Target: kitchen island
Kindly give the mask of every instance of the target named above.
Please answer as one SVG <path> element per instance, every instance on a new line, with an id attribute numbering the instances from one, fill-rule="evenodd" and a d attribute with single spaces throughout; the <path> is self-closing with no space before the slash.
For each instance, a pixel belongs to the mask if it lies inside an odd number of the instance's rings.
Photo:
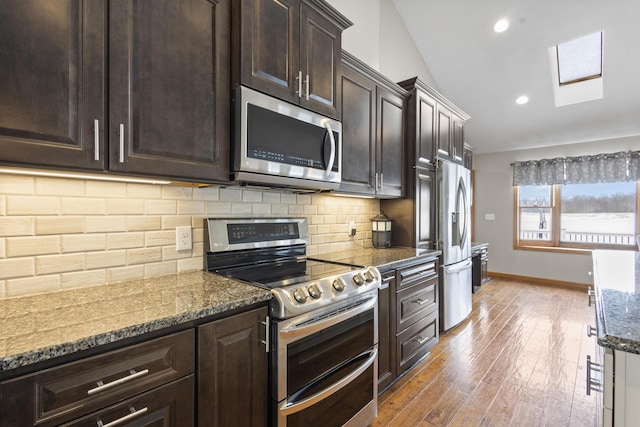
<path id="1" fill-rule="evenodd" d="M 640 253 L 633 251 L 598 250 L 593 252 L 593 265 L 596 311 L 596 328 L 599 358 L 593 363 L 587 360 L 587 387 L 592 391 L 601 392 L 598 415 L 602 418 L 602 426 L 633 426 L 640 418 L 640 408 L 637 404 L 640 399 Z"/>
<path id="2" fill-rule="evenodd" d="M 150 333 L 192 322 L 271 300 L 270 291 L 207 272 L 197 271 L 146 279 L 126 281 L 109 284 L 37 294 L 29 296 L 0 299 L 0 379 L 9 371 L 90 349 Z"/>

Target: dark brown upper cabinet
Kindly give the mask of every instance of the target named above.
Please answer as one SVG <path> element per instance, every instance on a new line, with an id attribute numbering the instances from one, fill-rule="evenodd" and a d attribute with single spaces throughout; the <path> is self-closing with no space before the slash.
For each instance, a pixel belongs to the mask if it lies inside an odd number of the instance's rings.
<path id="1" fill-rule="evenodd" d="M 404 154 L 406 91 L 348 53 L 343 51 L 343 62 L 341 83 L 342 91 L 343 116 L 342 120 L 343 130 L 343 162 L 342 182 L 338 192 L 362 195 L 372 195 L 382 198 L 402 197 L 404 193 Z"/>
<path id="2" fill-rule="evenodd" d="M 107 171 L 199 182 L 228 181 L 229 157 L 228 151 L 230 122 L 229 114 L 230 0 L 190 0 L 179 2 L 171 0 L 84 0 L 61 0 L 54 3 L 35 0 L 11 0 L 4 4 L 0 16 L 0 127 L 0 162 L 5 163 L 66 169 Z"/>
<path id="3" fill-rule="evenodd" d="M 341 115 L 341 98 L 339 85 L 342 31 L 353 24 L 323 0 L 234 0 L 236 15 L 233 21 L 239 25 L 234 32 L 236 43 L 234 47 L 233 74 L 236 84 L 242 84 L 287 101 L 338 119 Z"/>
<path id="4" fill-rule="evenodd" d="M 443 96 L 419 79 L 415 77 L 398 83 L 409 92 L 407 128 L 407 159 L 412 165 L 426 167 L 434 165 L 436 158 L 449 160 L 459 163 L 463 163 L 464 132 L 464 124 L 470 117 Z"/>

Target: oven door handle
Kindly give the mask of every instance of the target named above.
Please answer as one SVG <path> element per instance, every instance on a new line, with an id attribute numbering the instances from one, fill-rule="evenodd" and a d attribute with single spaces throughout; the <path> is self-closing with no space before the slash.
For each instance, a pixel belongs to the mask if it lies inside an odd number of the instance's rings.
<path id="1" fill-rule="evenodd" d="M 323 390 L 301 401 L 293 403 L 286 400 L 280 408 L 281 415 L 286 416 L 301 411 L 327 398 L 349 384 L 366 371 L 372 364 L 376 362 L 378 351 L 376 346 L 369 353 L 369 355 L 365 362 L 355 370 L 345 377 Z"/>
<path id="2" fill-rule="evenodd" d="M 332 316 L 318 320 L 317 322 L 307 323 L 303 319 L 295 318 L 290 322 L 284 321 L 280 330 L 279 334 L 286 343 L 294 341 L 299 337 L 307 336 L 320 331 L 328 327 L 336 324 L 372 309 L 376 307 L 377 303 L 377 290 L 364 300 L 364 302 L 351 309 L 340 312 Z"/>

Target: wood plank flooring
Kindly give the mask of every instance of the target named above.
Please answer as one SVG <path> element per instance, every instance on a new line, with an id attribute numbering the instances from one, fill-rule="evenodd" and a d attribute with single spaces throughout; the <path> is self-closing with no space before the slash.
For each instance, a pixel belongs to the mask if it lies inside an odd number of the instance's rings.
<path id="1" fill-rule="evenodd" d="M 473 296 L 473 312 L 469 318 L 448 333 L 441 335 L 439 343 L 432 349 L 431 355 L 398 381 L 379 398 L 378 416 L 371 426 L 468 426 L 593 426 L 596 407 L 595 395 L 586 396 L 586 354 L 594 355 L 595 339 L 586 336 L 587 325 L 595 325 L 594 307 L 589 307 L 586 291 L 532 284 L 494 278 Z"/>

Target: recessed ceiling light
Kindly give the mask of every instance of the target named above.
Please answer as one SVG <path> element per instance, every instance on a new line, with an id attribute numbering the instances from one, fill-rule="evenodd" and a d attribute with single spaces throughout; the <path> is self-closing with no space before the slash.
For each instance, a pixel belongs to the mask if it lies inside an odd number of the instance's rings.
<path id="1" fill-rule="evenodd" d="M 522 105 L 528 103 L 529 99 L 526 95 L 521 95 L 523 96 L 519 96 L 516 100 L 516 103 L 520 105 Z"/>
<path id="2" fill-rule="evenodd" d="M 507 30 L 509 26 L 509 22 L 505 19 L 500 19 L 495 23 L 493 28 L 495 32 L 500 33 L 501 33 Z"/>

